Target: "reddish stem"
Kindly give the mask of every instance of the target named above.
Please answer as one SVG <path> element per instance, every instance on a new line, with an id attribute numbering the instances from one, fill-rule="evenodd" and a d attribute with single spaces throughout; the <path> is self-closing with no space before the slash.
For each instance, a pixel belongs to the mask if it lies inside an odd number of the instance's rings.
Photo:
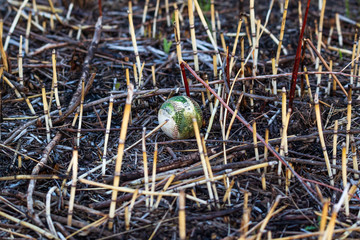
<path id="1" fill-rule="evenodd" d="M 185 69 L 183 64 L 181 62 L 180 67 L 181 67 L 181 71 L 184 83 L 186 94 L 189 98 L 190 96 L 189 85 L 187 79 Z"/>
<path id="2" fill-rule="evenodd" d="M 264 139 L 257 133 L 256 134 L 257 139 L 263 143 L 276 158 L 286 166 L 299 181 L 308 193 L 315 201 L 321 205 L 321 204 L 317 198 L 313 195 L 312 191 L 313 191 L 310 187 L 305 184 L 302 177 L 296 172 L 294 170 L 285 159 L 281 156 L 279 154 L 270 144 L 266 143 Z M 208 89 L 231 114 L 234 115 L 234 112 L 216 92 L 203 80 L 202 80 L 190 66 L 184 62 L 181 62 L 180 66 L 185 66 L 196 79 L 203 84 L 204 87 Z M 236 116 L 237 119 L 243 124 L 253 133 L 253 129 L 251 125 L 243 118 L 239 112 L 238 112 Z"/>
<path id="3" fill-rule="evenodd" d="M 100 18 L 102 15 L 102 0 L 98 0 L 99 14 Z"/>
<path id="4" fill-rule="evenodd" d="M 301 65 L 301 72 L 304 72 L 304 63 L 305 55 L 306 43 L 305 41 L 302 47 Z M 304 76 L 302 73 L 301 77 L 301 81 L 300 85 L 301 91 L 301 98 L 302 96 L 303 98 L 305 85 L 304 80 Z"/>
<path id="5" fill-rule="evenodd" d="M 334 190 L 342 193 L 343 191 L 343 190 L 327 184 L 314 180 L 310 179 L 303 178 L 304 180 L 305 181 L 313 183 L 318 185 L 323 186 L 329 189 L 333 189 Z M 360 200 L 360 198 L 355 195 L 356 194 L 352 195 L 348 194 L 349 198 L 350 197 L 349 201 L 350 200 L 353 198 L 358 199 L 356 200 Z"/>
<path id="6" fill-rule="evenodd" d="M 298 73 L 298 70 L 300 62 L 300 57 L 302 45 L 302 41 L 305 28 L 306 24 L 307 17 L 311 0 L 308 0 L 303 22 L 299 38 L 298 43 L 293 69 L 292 76 L 290 92 L 289 97 L 289 108 L 292 109 L 292 106 L 295 95 L 296 85 Z"/>
<path id="7" fill-rule="evenodd" d="M 230 90 L 230 68 L 229 53 L 229 48 L 227 45 L 227 50 L 226 65 L 226 77 L 228 79 L 226 79 Z"/>

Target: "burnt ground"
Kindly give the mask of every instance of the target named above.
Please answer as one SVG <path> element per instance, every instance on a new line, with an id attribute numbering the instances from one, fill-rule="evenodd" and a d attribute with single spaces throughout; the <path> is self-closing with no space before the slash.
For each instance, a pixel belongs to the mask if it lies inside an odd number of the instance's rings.
<path id="1" fill-rule="evenodd" d="M 100 13 L 98 3 L 94 1 L 76 1 L 68 19 L 69 1 L 53 1 L 54 7 L 52 11 L 48 1 L 36 1 L 36 7 L 29 1 L 13 30 L 12 25 L 22 2 L 2 0 L 0 16 L 3 20 L 3 45 L 11 37 L 6 51 L 7 61 L 2 55 L 0 149 L 0 235 L 2 239 L 18 238 L 127 239 L 179 239 L 179 214 L 181 207 L 177 196 L 164 196 L 156 209 L 146 207 L 147 195 L 140 192 L 144 189 L 144 157 L 142 144 L 132 145 L 142 139 L 143 127 L 148 134 L 158 126 L 157 114 L 162 102 L 174 95 L 186 95 L 177 56 L 174 29 L 174 0 L 169 0 L 170 27 L 167 24 L 165 1 L 161 1 L 157 18 L 154 17 L 157 1 L 150 1 L 143 35 L 141 29 L 145 1 L 132 1 L 133 20 L 142 73 L 142 86 L 137 81 L 139 73 L 134 67 L 137 63 L 129 28 L 128 1 L 102 1 L 102 23 L 95 27 Z M 231 114 L 224 118 L 224 109 L 220 103 L 205 145 L 214 177 L 224 175 L 215 181 L 209 180 L 219 196 L 212 198 L 207 185 L 201 182 L 205 177 L 196 139 L 171 140 L 161 131 L 156 131 L 144 141 L 151 180 L 155 143 L 158 143 L 156 193 L 160 193 L 171 176 L 175 176 L 166 192 L 178 193 L 182 187 L 187 195 L 185 211 L 186 221 L 186 238 L 191 239 L 258 239 L 287 237 L 302 238 L 318 238 L 325 226 L 327 236 L 332 237 L 331 229 L 335 229 L 333 238 L 360 238 L 357 227 L 359 208 L 359 198 L 357 194 L 358 171 L 358 143 L 360 131 L 358 109 L 360 67 L 356 57 L 358 39 L 356 22 L 360 21 L 358 0 L 335 1 L 327 0 L 323 28 L 321 55 L 328 65 L 332 60 L 332 76 L 321 62 L 323 74 L 315 67 L 316 52 L 308 45 L 303 52 L 297 80 L 297 87 L 287 131 L 287 144 L 281 145 L 283 123 L 282 110 L 282 88 L 286 91 L 288 109 L 291 78 L 300 31 L 298 1 L 290 1 L 282 43 L 287 53 L 281 51 L 277 73 L 273 72 L 271 60 L 276 57 L 278 46 L 266 31 L 259 40 L 257 71 L 253 71 L 253 57 L 245 65 L 244 77 L 237 78 L 229 103 L 230 108 L 235 109 L 238 99 L 244 94 L 238 111 L 251 126 L 256 121 L 257 134 L 264 137 L 267 128 L 269 132 L 269 142 L 298 175 L 298 178 L 283 166 L 278 175 L 278 160 L 274 154 L 264 154 L 265 149 L 260 140 L 254 145 L 253 135 L 244 124 L 235 119 L 226 141 L 223 135 L 223 123 L 225 118 L 225 133 L 229 129 Z M 217 92 L 227 78 L 227 52 L 220 41 L 223 34 L 225 45 L 232 51 L 240 16 L 244 18 L 235 55 L 235 63 L 230 75 L 231 84 L 241 67 L 241 37 L 244 42 L 245 59 L 252 49 L 245 29 L 251 29 L 249 1 L 215 1 L 215 9 L 222 29 L 216 28 L 216 38 L 221 58 L 217 63 L 218 76 L 214 75 L 213 57 L 216 53 L 196 11 L 194 28 L 198 42 L 199 76 L 209 81 L 209 86 Z M 103 159 L 110 93 L 114 99 L 106 156 L 110 160 L 118 153 L 119 139 L 127 94 L 126 72 L 128 68 L 130 82 L 135 86 L 120 175 L 120 186 L 125 188 L 118 192 L 117 210 L 112 230 L 108 229 L 111 190 L 115 168 L 115 161 L 108 162 L 104 176 L 100 168 Z M 208 99 L 205 87 L 186 69 L 190 84 L 191 97 L 201 106 L 204 117 L 201 133 L 205 135 L 211 118 L 210 103 L 214 104 L 216 98 L 212 96 Z M 187 3 L 176 1 L 180 12 L 180 38 L 183 60 L 194 69 L 193 55 Z M 320 13 L 317 1 L 311 1 L 304 36 L 316 46 L 319 36 Z M 266 28 L 278 39 L 280 34 L 282 14 L 279 1 L 275 1 L 270 13 Z M 354 187 L 355 195 L 349 198 L 349 212 L 343 204 L 339 210 L 336 204 L 345 202 L 341 198 L 345 179 Z M 323 131 L 319 131 L 315 111 L 316 104 L 310 97 L 303 67 L 307 68 L 312 98 L 318 89 L 319 108 Z M 42 86 L 47 94 L 52 124 L 49 143 L 42 99 Z M 262 0 L 255 3 L 255 17 L 265 23 L 270 3 Z M 77 170 L 77 180 L 71 226 L 67 225 L 71 195 L 71 179 Z M 56 49 L 56 67 L 58 94 L 62 116 L 57 109 L 53 80 L 52 53 Z M 210 1 L 198 0 L 208 25 L 212 31 Z M 320 139 L 323 134 L 334 177 L 329 177 L 323 150 Z M 339 41 L 339 33 L 336 26 L 336 14 L 343 16 L 340 20 L 343 47 Z M 74 154 L 78 152 L 78 170 L 70 164 Z M 334 226 L 321 215 L 331 217 L 336 212 L 337 221 Z M 79 146 L 77 146 L 79 119 L 78 114 L 82 111 Z M 26 35 L 29 13 L 33 15 L 30 30 Z M 270 88 L 275 79 L 278 91 L 275 95 Z M 302 19 L 305 13 L 306 1 L 301 1 Z M 128 217 L 127 206 L 131 215 L 128 229 L 125 223 Z M 157 22 L 155 36 L 152 36 L 154 18 Z M 85 85 L 84 100 L 82 105 L 82 79 Z M 22 54 L 19 54 L 20 35 L 23 43 Z M 345 90 L 337 84 L 333 87 L 336 76 Z M 348 148 L 348 154 L 342 157 L 342 148 Z M 335 121 L 338 121 L 338 132 L 334 134 Z M 155 69 L 155 84 L 151 68 Z M 31 103 L 34 113 L 30 109 L 27 101 Z M 347 121 L 351 114 L 351 126 Z M 269 162 L 274 165 L 263 168 Z M 131 193 L 138 188 L 138 194 Z M 355 38 L 355 51 L 352 55 Z"/>

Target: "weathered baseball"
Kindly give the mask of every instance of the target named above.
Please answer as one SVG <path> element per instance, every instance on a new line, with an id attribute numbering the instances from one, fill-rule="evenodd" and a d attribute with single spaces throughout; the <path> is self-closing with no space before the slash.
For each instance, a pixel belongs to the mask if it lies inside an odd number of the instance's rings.
<path id="1" fill-rule="evenodd" d="M 192 120 L 193 117 L 195 117 L 197 121 L 200 129 L 202 125 L 202 112 L 197 102 L 186 96 L 176 96 L 169 99 L 163 103 L 159 111 L 158 116 L 159 124 L 164 123 L 168 118 L 169 120 L 162 128 L 165 134 L 171 138 L 176 139 L 184 139 L 193 137 L 195 135 Z"/>

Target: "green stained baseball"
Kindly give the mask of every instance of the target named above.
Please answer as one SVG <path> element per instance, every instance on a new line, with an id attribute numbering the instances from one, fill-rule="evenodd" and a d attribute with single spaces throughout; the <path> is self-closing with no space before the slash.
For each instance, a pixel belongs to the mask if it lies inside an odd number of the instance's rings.
<path id="1" fill-rule="evenodd" d="M 171 138 L 176 139 L 184 139 L 193 137 L 195 135 L 192 120 L 193 117 L 195 117 L 200 129 L 202 126 L 202 112 L 197 102 L 186 96 L 177 96 L 169 99 L 163 103 L 159 111 L 158 116 L 159 124 L 164 123 L 168 118 L 169 120 L 162 128 L 165 134 Z"/>

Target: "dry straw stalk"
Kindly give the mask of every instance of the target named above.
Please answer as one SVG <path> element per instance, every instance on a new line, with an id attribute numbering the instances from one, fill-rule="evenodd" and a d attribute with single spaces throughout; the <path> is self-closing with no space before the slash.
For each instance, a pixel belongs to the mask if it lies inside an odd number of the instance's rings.
<path id="1" fill-rule="evenodd" d="M 199 62 L 198 58 L 197 47 L 195 31 L 194 15 L 193 8 L 193 0 L 188 0 L 188 5 L 189 23 L 190 27 L 189 25 L 190 30 L 192 47 L 193 53 L 194 65 L 196 73 L 197 72 L 199 71 Z"/>
<path id="2" fill-rule="evenodd" d="M 71 161 L 72 163 L 72 180 L 70 196 L 69 202 L 68 217 L 67 225 L 71 227 L 72 223 L 73 213 L 74 204 L 76 191 L 77 178 L 78 170 L 78 151 L 79 150 L 75 149 L 73 151 L 73 156 Z"/>
<path id="3" fill-rule="evenodd" d="M 325 13 L 326 0 L 322 0 L 322 3 L 320 17 L 319 28 L 318 32 L 317 45 L 317 51 L 320 52 L 321 52 L 322 37 L 323 31 L 324 11 Z M 315 68 L 318 69 L 319 65 L 319 57 L 316 58 Z"/>
<path id="4" fill-rule="evenodd" d="M 56 52 L 57 51 L 53 50 L 52 55 L 52 60 L 53 78 L 53 83 L 55 94 L 55 98 L 58 111 L 60 116 L 62 115 L 61 106 L 59 95 L 58 86 L 57 76 L 56 63 Z"/>
<path id="5" fill-rule="evenodd" d="M 114 176 L 114 180 L 113 185 L 114 187 L 118 187 L 120 182 L 120 178 L 122 162 L 123 158 L 127 129 L 130 116 L 131 106 L 133 95 L 133 91 L 134 87 L 131 83 L 128 87 L 128 95 L 126 99 L 125 110 L 124 108 L 123 118 L 120 135 L 119 141 L 119 145 L 118 150 L 116 162 Z M 109 215 L 109 219 L 110 219 L 108 227 L 111 229 L 113 228 L 113 220 L 115 213 L 116 201 L 118 192 L 117 190 L 113 190 L 111 199 L 112 201 L 110 206 Z"/>
<path id="6" fill-rule="evenodd" d="M 145 191 L 149 191 L 149 184 L 148 167 L 148 162 L 147 157 L 146 144 L 145 137 L 146 133 L 146 129 L 144 126 L 143 130 L 142 139 L 142 145 L 143 159 L 144 177 L 145 187 Z M 146 207 L 149 208 L 149 198 L 146 198 Z"/>
<path id="7" fill-rule="evenodd" d="M 320 141 L 322 148 L 325 161 L 328 172 L 329 177 L 331 185 L 334 186 L 334 181 L 330 163 L 328 155 L 326 148 L 325 141 L 323 133 L 321 118 L 320 108 L 319 103 L 318 95 L 315 95 L 315 101 L 314 99 L 315 105 L 316 120 L 319 134 Z"/>
<path id="8" fill-rule="evenodd" d="M 185 193 L 183 189 L 181 192 L 180 190 L 179 203 L 179 236 L 181 240 L 185 240 L 186 238 L 186 221 L 185 210 L 186 202 Z"/>
<path id="9" fill-rule="evenodd" d="M 112 115 L 113 107 L 113 103 L 114 99 L 112 93 L 110 96 L 109 107 L 108 112 L 106 129 L 105 134 L 104 148 L 103 152 L 102 167 L 102 174 L 104 177 L 106 173 L 107 157 L 107 149 L 109 137 L 111 124 Z"/>

